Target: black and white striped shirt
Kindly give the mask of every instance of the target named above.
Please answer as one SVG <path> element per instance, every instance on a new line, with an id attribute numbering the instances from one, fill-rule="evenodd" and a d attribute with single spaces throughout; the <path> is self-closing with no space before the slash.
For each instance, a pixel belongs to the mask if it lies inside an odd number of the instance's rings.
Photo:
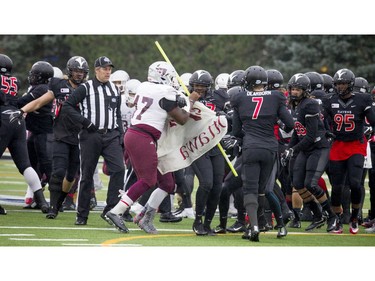
<path id="1" fill-rule="evenodd" d="M 100 82 L 95 77 L 93 79 L 81 84 L 69 97 L 66 102 L 69 107 L 74 107 L 79 104 L 81 112 L 80 116 L 77 111 L 69 110 L 69 114 L 71 114 L 72 119 L 82 124 L 86 118 L 90 121 L 99 129 L 105 129 L 112 130 L 118 128 L 122 132 L 121 109 L 121 96 L 116 87 L 113 83 L 109 81 L 105 83 Z"/>

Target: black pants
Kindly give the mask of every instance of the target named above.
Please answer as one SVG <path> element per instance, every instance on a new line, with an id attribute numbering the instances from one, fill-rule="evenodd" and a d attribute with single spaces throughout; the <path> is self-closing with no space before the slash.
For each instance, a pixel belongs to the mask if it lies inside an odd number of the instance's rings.
<path id="1" fill-rule="evenodd" d="M 105 213 L 114 207 L 119 202 L 118 191 L 119 189 L 123 189 L 124 183 L 124 164 L 122 147 L 120 144 L 120 134 L 118 130 L 114 130 L 110 131 L 105 134 L 101 134 L 97 132 L 89 133 L 85 130 L 82 130 L 79 136 L 80 157 L 81 163 L 80 168 L 81 174 L 78 191 L 77 208 L 77 217 L 87 218 L 89 214 L 90 206 L 91 190 L 93 186 L 93 176 L 100 156 L 102 156 L 106 162 L 109 175 L 109 182 L 106 201 L 106 206 L 102 212 Z"/>
<path id="2" fill-rule="evenodd" d="M 51 140 L 52 134 L 43 133 L 39 134 L 31 133 L 27 140 L 27 145 L 31 164 L 34 169 L 38 174 L 38 175 L 41 180 L 44 174 L 46 177 L 46 182 L 49 182 L 51 176 L 52 168 L 52 147 Z"/>
<path id="3" fill-rule="evenodd" d="M 27 148 L 26 137 L 26 128 L 24 120 L 17 121 L 12 123 L 9 122 L 9 114 L 2 113 L 1 115 L 2 123 L 0 127 L 0 158 L 7 147 L 17 168 L 22 175 L 26 168 L 31 167 Z M 8 110 L 6 109 L 14 110 L 18 110 L 11 106 L 3 106 L 1 110 Z"/>

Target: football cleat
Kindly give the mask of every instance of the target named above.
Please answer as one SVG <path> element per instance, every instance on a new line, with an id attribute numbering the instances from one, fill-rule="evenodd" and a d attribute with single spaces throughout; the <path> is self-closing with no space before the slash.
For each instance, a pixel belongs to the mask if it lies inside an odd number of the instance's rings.
<path id="1" fill-rule="evenodd" d="M 259 242 L 259 231 L 258 226 L 252 226 L 250 229 L 250 235 L 249 240 L 253 242 Z"/>
<path id="2" fill-rule="evenodd" d="M 320 217 L 322 218 L 314 218 L 312 222 L 309 226 L 306 227 L 305 231 L 310 231 L 316 228 L 319 228 L 323 226 L 326 220 L 324 217 Z"/>
<path id="3" fill-rule="evenodd" d="M 281 238 L 287 236 L 288 231 L 287 230 L 285 226 L 279 226 L 281 227 L 277 227 L 278 231 L 277 236 L 277 238 Z"/>
<path id="4" fill-rule="evenodd" d="M 351 221 L 349 223 L 349 230 L 351 234 L 357 234 L 359 230 L 358 223 L 358 219 L 351 219 Z"/>
<path id="5" fill-rule="evenodd" d="M 208 235 L 208 233 L 205 229 L 202 223 L 200 222 L 194 222 L 192 228 L 196 235 L 199 236 Z"/>
<path id="6" fill-rule="evenodd" d="M 246 229 L 245 225 L 242 223 L 238 221 L 237 220 L 234 224 L 226 229 L 227 231 L 233 233 L 244 232 Z"/>
<path id="7" fill-rule="evenodd" d="M 301 228 L 301 222 L 297 219 L 296 218 L 290 222 L 288 226 L 290 228 Z"/>
<path id="8" fill-rule="evenodd" d="M 328 233 L 337 234 L 342 234 L 343 232 L 343 226 L 340 219 L 338 219 L 336 223 L 336 227 Z"/>
<path id="9" fill-rule="evenodd" d="M 182 217 L 175 216 L 171 213 L 173 212 L 168 212 L 160 214 L 160 218 L 159 221 L 162 222 L 172 222 L 172 223 L 176 222 L 180 222 L 182 219 Z"/>
<path id="10" fill-rule="evenodd" d="M 220 234 L 226 234 L 226 229 L 219 225 L 217 226 L 213 229 L 214 234 L 215 233 Z"/>
<path id="11" fill-rule="evenodd" d="M 121 232 L 128 233 L 129 231 L 124 222 L 118 215 L 114 214 L 109 211 L 105 214 L 106 219 L 107 218 L 111 221 L 114 226 Z"/>
<path id="12" fill-rule="evenodd" d="M 333 216 L 329 218 L 328 217 L 327 224 L 327 232 L 331 232 L 331 231 L 335 230 L 340 222 L 338 217 L 337 216 Z"/>
<path id="13" fill-rule="evenodd" d="M 6 215 L 7 213 L 7 212 L 1 205 L 0 207 L 0 215 Z"/>

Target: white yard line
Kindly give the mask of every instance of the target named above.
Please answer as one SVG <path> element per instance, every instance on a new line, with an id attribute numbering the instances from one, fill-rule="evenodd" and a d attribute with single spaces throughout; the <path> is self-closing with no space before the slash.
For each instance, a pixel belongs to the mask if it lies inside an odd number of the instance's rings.
<path id="1" fill-rule="evenodd" d="M 88 239 L 64 239 L 66 238 L 59 239 L 41 238 L 9 238 L 9 240 L 26 241 L 72 241 L 70 242 L 77 241 L 88 241 Z"/>

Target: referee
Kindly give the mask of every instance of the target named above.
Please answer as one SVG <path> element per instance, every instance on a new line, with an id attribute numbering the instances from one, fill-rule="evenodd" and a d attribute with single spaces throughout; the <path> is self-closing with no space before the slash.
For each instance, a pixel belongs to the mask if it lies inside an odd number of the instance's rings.
<path id="1" fill-rule="evenodd" d="M 95 76 L 93 79 L 81 84 L 69 97 L 63 106 L 67 114 L 71 117 L 72 121 L 82 124 L 83 128 L 79 134 L 79 142 L 81 166 L 81 174 L 78 192 L 76 225 L 86 225 L 89 213 L 90 207 L 91 190 L 93 186 L 93 180 L 94 172 L 100 156 L 103 156 L 106 163 L 110 177 L 107 194 L 106 205 L 103 211 L 104 214 L 116 205 L 119 200 L 118 195 L 118 190 L 123 188 L 124 182 L 124 175 L 123 150 L 122 146 L 123 140 L 123 128 L 121 118 L 121 96 L 116 87 L 109 79 L 114 66 L 109 58 L 102 56 L 95 60 Z M 81 112 L 74 110 L 78 104 Z"/>

